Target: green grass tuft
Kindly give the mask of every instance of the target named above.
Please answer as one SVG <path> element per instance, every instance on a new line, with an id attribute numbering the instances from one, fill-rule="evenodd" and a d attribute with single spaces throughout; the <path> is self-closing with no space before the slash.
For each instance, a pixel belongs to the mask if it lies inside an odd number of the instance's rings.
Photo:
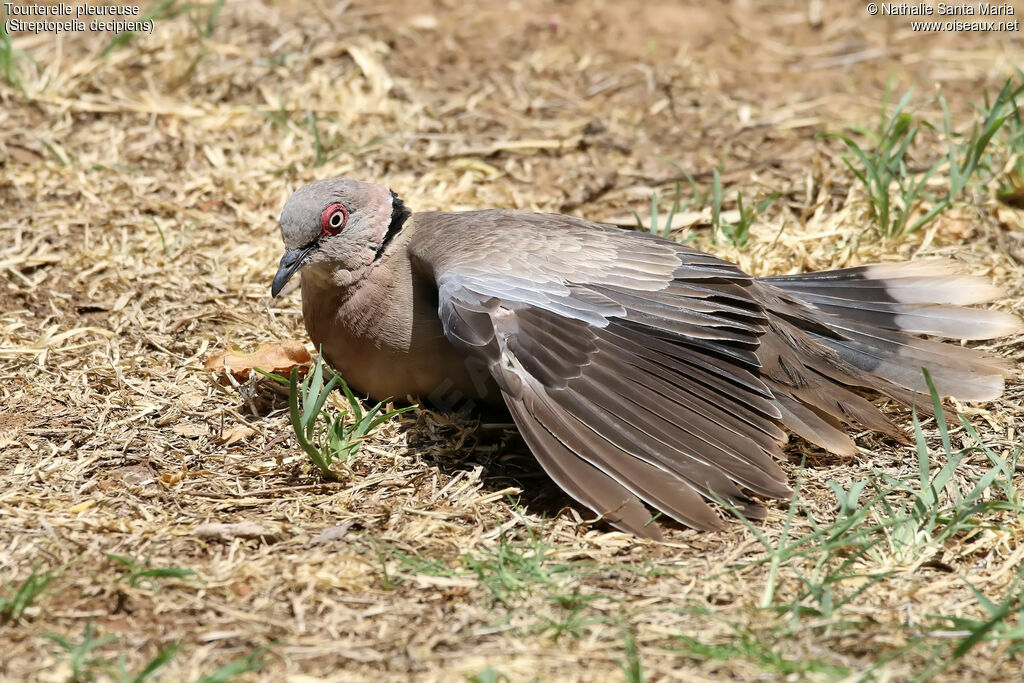
<path id="1" fill-rule="evenodd" d="M 275 642 L 258 648 L 247 654 L 237 658 L 221 667 L 211 674 L 196 679 L 195 683 L 229 683 L 237 680 L 246 673 L 259 672 L 267 666 L 267 655 L 277 643 Z"/>
<path id="2" fill-rule="evenodd" d="M 645 226 L 637 211 L 632 212 L 639 229 L 666 238 L 671 238 L 672 221 L 677 213 L 691 208 L 700 209 L 710 205 L 711 209 L 711 235 L 713 244 L 726 243 L 741 249 L 745 248 L 749 241 L 750 229 L 755 221 L 780 195 L 777 191 L 753 205 L 745 204 L 742 193 L 737 190 L 736 199 L 739 218 L 735 223 L 726 222 L 723 218 L 723 192 L 719 169 L 713 169 L 711 189 L 702 191 L 694 178 L 679 163 L 669 160 L 665 160 L 676 168 L 689 183 L 691 194 L 684 202 L 681 197 L 681 182 L 676 182 L 673 200 L 669 207 L 663 225 L 659 225 L 661 199 L 657 191 L 651 193 L 651 216 L 649 225 Z M 693 239 L 693 235 L 689 235 L 680 242 L 687 243 Z"/>
<path id="3" fill-rule="evenodd" d="M 526 540 L 511 538 L 505 531 L 499 536 L 497 548 L 469 555 L 464 558 L 465 566 L 474 573 L 480 581 L 491 593 L 492 599 L 507 606 L 511 604 L 513 598 L 525 592 L 535 590 L 540 587 L 559 588 L 563 583 L 558 577 L 572 576 L 580 567 L 578 562 L 556 563 L 549 558 L 554 548 L 543 538 L 542 533 L 526 527 Z"/>
<path id="4" fill-rule="evenodd" d="M 68 655 L 71 672 L 71 681 L 78 683 L 96 681 L 100 673 L 105 674 L 104 679 L 126 683 L 143 683 L 150 679 L 180 651 L 179 644 L 173 644 L 164 648 L 138 672 L 128 672 L 123 652 L 114 663 L 96 651 L 106 646 L 118 642 L 118 638 L 112 635 L 96 637 L 93 631 L 93 623 L 90 618 L 86 624 L 82 640 L 76 643 L 65 637 L 57 634 L 49 633 L 44 635 Z"/>
<path id="5" fill-rule="evenodd" d="M 416 409 L 416 405 L 387 410 L 387 400 L 379 402 L 365 412 L 359 400 L 340 376 L 334 372 L 328 382 L 324 384 L 324 362 L 319 354 L 311 372 L 300 381 L 297 369 L 293 369 L 289 379 L 269 375 L 280 381 L 287 381 L 289 388 L 289 415 L 298 444 L 325 478 L 338 481 L 339 475 L 331 468 L 334 463 L 347 464 L 357 453 L 366 437 L 381 424 L 398 415 Z M 349 403 L 349 409 L 335 415 L 324 407 L 331 392 L 340 386 Z"/>
<path id="6" fill-rule="evenodd" d="M 17 587 L 7 583 L 3 588 L 4 595 L 0 597 L 0 625 L 15 621 L 22 617 L 26 610 L 50 590 L 51 585 L 63 576 L 62 575 L 66 565 L 40 573 L 36 569 Z"/>
<path id="7" fill-rule="evenodd" d="M 657 190 L 651 194 L 651 217 L 649 226 L 644 226 L 642 220 L 636 211 L 632 212 L 640 230 L 647 231 L 651 233 L 667 239 L 671 239 L 672 221 L 676 213 L 680 210 L 686 208 L 681 203 L 681 185 L 677 182 L 675 186 L 675 193 L 674 198 L 664 222 L 664 226 L 659 228 L 658 223 L 660 198 Z"/>
<path id="8" fill-rule="evenodd" d="M 20 75 L 19 61 L 27 56 L 25 52 L 14 47 L 12 37 L 6 32 L 6 21 L 7 17 L 6 10 L 0 2 L 0 74 L 7 83 L 13 87 L 24 92 L 24 85 Z"/>
<path id="9" fill-rule="evenodd" d="M 201 43 L 211 38 L 215 30 L 225 0 L 216 0 L 207 8 L 205 4 L 193 3 L 183 3 L 178 0 L 159 0 L 149 6 L 139 20 L 158 22 L 171 19 L 183 14 L 187 14 Z M 135 36 L 136 31 L 125 31 L 113 37 L 101 53 L 104 57 L 127 46 Z M 188 70 L 190 72 L 206 52 L 201 50 Z"/>
<path id="10" fill-rule="evenodd" d="M 1019 106 L 1018 97 L 1024 85 L 1024 71 L 1017 68 L 1017 81 L 1019 85 L 1014 91 L 1012 100 L 1013 104 L 1010 115 L 1005 121 L 1000 131 L 1001 137 L 997 148 L 1005 153 L 1005 158 L 989 159 L 987 164 L 997 178 L 996 197 L 999 202 L 1018 208 L 1024 208 L 1024 115 Z M 992 108 L 986 94 L 984 111 Z"/>
<path id="11" fill-rule="evenodd" d="M 850 670 L 844 667 L 835 665 L 813 658 L 786 657 L 778 649 L 774 638 L 766 638 L 761 634 L 756 634 L 737 624 L 731 623 L 732 631 L 724 643 L 707 643 L 696 637 L 685 635 L 677 636 L 675 647 L 700 661 L 714 661 L 727 662 L 739 660 L 750 662 L 759 668 L 764 674 L 774 677 L 821 675 L 830 680 L 842 679 L 850 675 Z"/>
<path id="12" fill-rule="evenodd" d="M 736 199 L 739 216 L 736 223 L 728 223 L 722 219 L 722 189 L 719 171 L 716 167 L 713 172 L 712 189 L 712 242 L 717 244 L 721 241 L 742 250 L 748 245 L 750 229 L 757 218 L 781 195 L 778 191 L 763 199 L 753 207 L 744 205 L 742 193 L 737 190 Z"/>
<path id="13" fill-rule="evenodd" d="M 624 678 L 629 683 L 643 683 L 646 679 L 643 668 L 641 655 L 639 646 L 636 639 L 636 635 L 633 629 L 630 625 L 623 623 L 621 629 L 623 640 L 623 653 L 624 657 L 621 666 Z"/>
<path id="14" fill-rule="evenodd" d="M 953 131 L 950 113 L 944 96 L 940 93 L 937 97 L 943 112 L 943 133 L 947 152 L 924 169 L 916 169 L 908 161 L 908 154 L 921 129 L 907 109 L 913 93 L 913 88 L 899 100 L 891 114 L 887 114 L 888 92 L 877 132 L 857 129 L 875 144 L 868 150 L 850 136 L 837 133 L 827 133 L 822 136 L 836 138 L 844 143 L 849 153 L 842 159 L 867 192 L 873 221 L 882 238 L 893 239 L 916 232 L 953 206 L 975 175 L 983 168 L 981 162 L 989 144 L 1006 121 L 1017 112 L 1016 98 L 1024 87 L 1007 80 L 991 105 L 981 112 L 981 121 L 975 121 L 968 136 L 959 135 Z M 937 198 L 929 195 L 926 190 L 931 179 L 945 168 L 949 182 L 945 194 Z M 922 120 L 921 125 L 934 129 L 932 124 Z"/>
<path id="15" fill-rule="evenodd" d="M 118 578 L 116 582 L 125 582 L 132 587 L 138 587 L 146 582 L 153 590 L 157 590 L 159 586 L 156 579 L 164 578 L 184 580 L 194 577 L 196 572 L 190 569 L 175 567 L 164 567 L 158 568 L 150 567 L 148 560 L 143 564 L 138 563 L 124 556 L 111 553 L 104 553 L 109 559 L 124 566 L 128 569 Z"/>
<path id="16" fill-rule="evenodd" d="M 172 18 L 188 10 L 190 5 L 179 6 L 178 0 L 160 0 L 152 4 L 138 20 L 158 22 L 163 20 Z M 102 56 L 106 57 L 129 44 L 135 35 L 136 31 L 127 31 L 116 35 L 111 39 L 102 52 Z"/>
<path id="17" fill-rule="evenodd" d="M 943 406 L 928 372 L 924 372 L 941 447 L 937 454 L 930 452 L 917 409 L 912 413 L 917 457 L 914 476 L 898 479 L 878 470 L 846 487 L 831 483 L 839 512 L 832 523 L 820 524 L 799 499 L 799 481 L 777 539 L 772 541 L 760 527 L 740 517 L 766 551 L 762 557 L 727 570 L 740 573 L 759 565 L 768 565 L 759 610 L 777 619 L 756 618 L 775 639 L 797 638 L 809 628 L 828 636 L 855 632 L 865 626 L 861 614 L 848 609 L 861 595 L 918 569 L 954 545 L 960 545 L 991 528 L 992 513 L 1010 511 L 1017 523 L 1024 518 L 1024 505 L 1013 481 L 1016 460 L 1021 456 L 1024 445 L 1005 458 L 983 442 L 972 426 L 962 417 L 957 418 L 969 445 L 955 449 Z M 904 626 L 906 644 L 879 657 L 874 666 L 882 667 L 890 660 L 912 650 L 926 650 L 933 666 L 921 679 L 935 675 L 984 640 L 1013 640 L 1024 651 L 1024 634 L 1019 617 L 1024 614 L 1020 574 L 1000 600 L 992 600 L 966 581 L 987 618 L 971 619 L 936 616 Z M 731 653 L 778 674 L 798 672 L 771 652 L 742 651 L 744 639 L 740 633 L 725 645 L 711 646 L 696 638 L 684 639 L 683 646 L 696 656 L 719 658 Z M 972 455 L 975 467 L 981 454 L 990 464 L 964 488 L 962 467 Z M 810 532 L 795 532 L 797 515 L 811 524 Z M 841 678 L 844 672 L 827 668 L 814 670 L 831 677 Z M 937 631 L 947 636 L 936 641 Z"/>

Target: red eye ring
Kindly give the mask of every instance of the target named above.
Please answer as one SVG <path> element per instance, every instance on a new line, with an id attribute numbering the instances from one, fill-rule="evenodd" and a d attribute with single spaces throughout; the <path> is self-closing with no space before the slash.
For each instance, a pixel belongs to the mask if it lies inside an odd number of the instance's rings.
<path id="1" fill-rule="evenodd" d="M 334 203 L 327 206 L 323 211 L 321 217 L 321 231 L 323 236 L 334 236 L 341 232 L 345 227 L 347 223 L 349 214 L 346 208 L 341 203 Z"/>

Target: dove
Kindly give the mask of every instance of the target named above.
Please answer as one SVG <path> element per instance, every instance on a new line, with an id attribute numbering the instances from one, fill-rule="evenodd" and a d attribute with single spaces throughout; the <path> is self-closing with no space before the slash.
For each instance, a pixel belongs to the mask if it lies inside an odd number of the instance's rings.
<path id="1" fill-rule="evenodd" d="M 753 278 L 728 261 L 661 237 L 562 215 L 506 210 L 413 213 L 394 192 L 383 185 L 335 177 L 301 186 L 285 203 L 279 223 L 285 250 L 271 288 L 274 297 L 301 271 L 302 315 L 311 341 L 352 387 L 376 400 L 443 395 L 505 407 L 540 466 L 561 489 L 616 528 L 644 538 L 662 539 L 659 514 L 700 530 L 720 529 L 725 522 L 713 500 L 757 520 L 768 514 L 762 499 L 791 495 L 780 460 L 790 433 L 841 457 L 857 453 L 848 431 L 870 429 L 901 440 L 906 437 L 863 393 L 885 396 L 909 406 L 928 388 L 921 368 L 927 368 L 939 392 L 966 402 L 998 398 L 1011 371 L 1007 360 L 931 338 L 993 339 L 1021 331 L 1021 321 L 1011 314 L 971 307 L 1003 296 L 999 288 L 940 259 L 880 264 L 793 275 Z"/>

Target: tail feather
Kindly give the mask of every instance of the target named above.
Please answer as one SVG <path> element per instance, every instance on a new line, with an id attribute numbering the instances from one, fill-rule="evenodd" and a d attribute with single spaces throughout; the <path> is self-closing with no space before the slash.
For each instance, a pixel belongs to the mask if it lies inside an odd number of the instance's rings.
<path id="1" fill-rule="evenodd" d="M 992 400 L 1002 394 L 1005 377 L 1011 374 L 1007 361 L 973 349 L 914 336 L 918 333 L 956 339 L 990 339 L 1024 331 L 1020 319 L 1010 314 L 963 306 L 991 301 L 1004 293 L 984 278 L 959 274 L 953 264 L 941 260 L 855 267 L 834 271 L 757 279 L 769 312 L 770 328 L 788 341 L 785 345 L 803 350 L 794 357 L 763 337 L 759 356 L 784 415 L 783 421 L 793 431 L 837 453 L 848 452 L 849 446 L 840 436 L 836 420 L 858 422 L 874 429 L 892 425 L 867 401 L 851 402 L 852 393 L 847 387 L 870 388 L 906 404 L 916 403 L 914 392 L 928 393 L 921 368 L 927 368 L 940 394 L 970 401 Z"/>
<path id="2" fill-rule="evenodd" d="M 927 341 L 908 338 L 907 342 L 886 339 L 880 336 L 858 333 L 847 328 L 843 330 L 846 339 L 833 339 L 825 337 L 816 337 L 820 342 L 837 353 L 843 360 L 865 372 L 873 374 L 911 391 L 929 392 L 921 369 L 927 369 L 940 395 L 952 396 L 964 401 L 982 401 L 995 399 L 1003 392 L 1006 369 L 989 365 L 989 358 L 979 353 L 976 361 L 967 364 L 952 354 L 946 355 L 932 350 Z M 955 347 L 948 348 L 961 351 Z"/>
<path id="3" fill-rule="evenodd" d="M 995 311 L 942 304 L 916 304 L 856 301 L 813 293 L 801 293 L 797 296 L 802 300 L 812 304 L 821 310 L 849 320 L 886 329 L 943 337 L 953 339 L 978 340 L 991 339 L 1015 333 L 1021 326 L 1019 320 L 1011 314 Z"/>
<path id="4" fill-rule="evenodd" d="M 909 304 L 937 304 L 970 305 L 988 302 L 1000 298 L 1004 293 L 1002 289 L 992 284 L 985 277 L 960 274 L 955 264 L 945 260 L 924 260 L 897 264 L 877 264 L 816 273 L 761 278 L 760 281 L 774 285 L 801 299 L 803 293 L 824 295 L 857 303 L 878 302 Z"/>

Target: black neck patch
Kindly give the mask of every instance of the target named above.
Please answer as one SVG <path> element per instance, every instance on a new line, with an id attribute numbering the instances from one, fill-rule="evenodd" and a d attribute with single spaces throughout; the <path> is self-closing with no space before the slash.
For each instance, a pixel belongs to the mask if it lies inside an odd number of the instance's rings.
<path id="1" fill-rule="evenodd" d="M 385 249 L 394 236 L 401 230 L 405 222 L 410 217 L 411 212 L 395 192 L 391 190 L 392 200 L 392 212 L 391 219 L 386 234 L 379 247 L 375 256 L 375 261 L 382 256 Z"/>

